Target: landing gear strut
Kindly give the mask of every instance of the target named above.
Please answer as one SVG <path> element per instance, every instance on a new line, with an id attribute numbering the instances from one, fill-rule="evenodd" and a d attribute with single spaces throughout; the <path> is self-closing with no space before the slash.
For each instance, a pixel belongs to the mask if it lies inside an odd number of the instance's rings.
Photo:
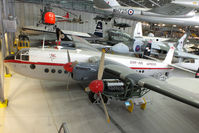
<path id="1" fill-rule="evenodd" d="M 92 103 L 97 103 L 97 104 L 101 102 L 101 100 L 98 94 L 94 93 L 90 91 L 88 95 L 89 99 L 91 102 Z M 106 96 L 102 94 L 102 98 L 103 98 L 105 105 L 108 101 L 108 97 L 106 97 Z"/>

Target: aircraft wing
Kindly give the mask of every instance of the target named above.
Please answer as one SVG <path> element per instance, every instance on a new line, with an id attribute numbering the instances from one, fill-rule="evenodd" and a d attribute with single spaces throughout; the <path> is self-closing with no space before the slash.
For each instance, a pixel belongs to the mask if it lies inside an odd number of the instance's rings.
<path id="1" fill-rule="evenodd" d="M 182 89 L 180 88 L 163 81 L 159 81 L 159 80 L 152 77 L 146 76 L 142 74 L 134 72 L 133 70 L 127 67 L 122 65 L 118 65 L 113 63 L 114 64 L 109 64 L 104 66 L 104 74 L 107 75 L 105 74 L 116 76 L 120 78 L 121 80 L 126 81 L 127 79 L 133 82 L 133 84 L 138 86 L 141 87 L 148 88 L 146 89 L 152 90 L 159 93 L 174 99 L 192 106 L 198 108 L 199 108 L 199 99 L 198 95 L 195 94 L 188 91 L 189 90 Z"/>
<path id="2" fill-rule="evenodd" d="M 98 49 L 97 49 L 86 40 L 77 36 L 72 36 L 72 40 L 74 41 L 75 45 L 76 48 L 88 50 L 94 51 L 98 51 Z"/>
<path id="3" fill-rule="evenodd" d="M 55 33 L 55 29 L 51 28 L 53 29 L 47 29 L 44 27 L 29 26 L 26 26 L 22 28 L 22 30 L 27 31 L 34 31 L 39 33 L 37 34 L 41 34 L 45 32 L 48 33 Z M 78 32 L 66 30 L 62 30 L 63 33 L 67 35 L 73 35 L 81 37 L 89 38 L 92 36 L 87 33 L 79 32 Z"/>
<path id="4" fill-rule="evenodd" d="M 174 99 L 182 102 L 197 108 L 199 108 L 199 100 L 198 95 L 195 94 L 191 92 L 177 87 L 169 84 L 165 82 L 159 81 L 152 78 L 146 78 L 139 80 L 138 84 L 143 87 L 145 87 L 149 89 L 164 95 Z"/>
<path id="5" fill-rule="evenodd" d="M 161 16 L 176 17 L 192 17 L 196 14 L 193 12 L 191 12 L 195 9 L 191 7 L 184 7 L 186 6 L 179 5 L 172 3 L 168 3 L 170 4 L 167 4 L 163 6 L 152 9 L 147 11 L 143 11 L 142 14 L 142 15 L 155 16 Z"/>
<path id="6" fill-rule="evenodd" d="M 194 54 L 189 53 L 181 51 L 178 51 L 175 56 L 180 58 L 193 59 L 199 59 L 199 56 Z"/>

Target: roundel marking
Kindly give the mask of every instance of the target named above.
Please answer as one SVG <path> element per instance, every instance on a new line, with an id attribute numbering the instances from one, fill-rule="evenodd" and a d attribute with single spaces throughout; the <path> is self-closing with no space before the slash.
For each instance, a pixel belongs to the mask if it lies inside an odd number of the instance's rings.
<path id="1" fill-rule="evenodd" d="M 140 46 L 138 44 L 135 49 L 136 52 L 140 51 Z"/>
<path id="2" fill-rule="evenodd" d="M 129 9 L 128 12 L 129 15 L 133 15 L 134 14 L 134 10 L 133 9 Z"/>

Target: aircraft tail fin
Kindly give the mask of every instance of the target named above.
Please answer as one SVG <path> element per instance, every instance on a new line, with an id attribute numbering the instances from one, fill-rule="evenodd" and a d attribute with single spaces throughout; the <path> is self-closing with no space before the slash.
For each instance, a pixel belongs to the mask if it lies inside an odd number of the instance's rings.
<path id="1" fill-rule="evenodd" d="M 140 22 L 138 22 L 135 27 L 133 35 L 133 37 L 142 37 L 143 36 L 142 27 L 142 23 Z"/>
<path id="2" fill-rule="evenodd" d="M 58 28 L 56 28 L 56 32 L 57 40 L 59 40 L 60 39 L 60 35 L 64 33 Z"/>
<path id="3" fill-rule="evenodd" d="M 68 19 L 70 16 L 68 12 L 67 12 L 65 16 L 61 16 Z"/>
<path id="4" fill-rule="evenodd" d="M 66 34 L 64 34 L 62 30 L 58 28 L 56 28 L 56 33 L 57 41 L 71 41 L 71 37 L 70 39 Z"/>
<path id="5" fill-rule="evenodd" d="M 186 32 L 178 41 L 177 45 L 177 49 L 180 51 L 185 51 L 183 49 L 185 40 L 187 39 L 188 35 Z"/>
<path id="6" fill-rule="evenodd" d="M 162 62 L 166 64 L 171 64 L 172 62 L 172 61 L 174 54 L 175 48 L 174 47 L 170 47 L 170 49 L 167 54 L 165 60 Z"/>
<path id="7" fill-rule="evenodd" d="M 93 0 L 94 2 L 94 6 L 98 8 L 104 9 L 111 8 L 116 6 L 120 6 L 120 4 L 116 1 L 118 0 Z"/>
<path id="8" fill-rule="evenodd" d="M 103 37 L 103 25 L 102 21 L 98 21 L 97 26 L 96 24 L 96 28 L 94 34 L 95 35 L 99 37 Z"/>

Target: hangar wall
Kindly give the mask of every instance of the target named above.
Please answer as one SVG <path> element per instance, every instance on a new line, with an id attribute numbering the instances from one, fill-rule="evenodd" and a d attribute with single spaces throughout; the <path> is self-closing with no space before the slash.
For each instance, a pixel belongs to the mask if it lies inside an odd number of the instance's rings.
<path id="1" fill-rule="evenodd" d="M 15 8 L 16 14 L 18 21 L 18 28 L 20 28 L 23 26 L 28 26 L 35 25 L 36 27 L 36 23 L 39 21 L 40 17 L 40 9 L 42 9 L 42 5 L 30 3 L 23 3 L 17 2 L 19 3 L 15 3 Z M 77 11 L 71 11 L 73 13 L 77 15 L 81 15 L 82 20 L 87 22 L 83 23 L 85 24 L 73 23 L 69 23 L 65 22 L 59 23 L 56 25 L 62 29 L 76 31 L 91 33 L 94 33 L 96 25 L 96 21 L 92 19 L 97 15 L 95 14 Z M 137 22 L 133 21 L 124 19 L 116 18 L 116 21 L 119 22 L 127 23 L 133 26 Z M 63 10 L 58 8 L 53 8 L 53 13 L 54 11 L 56 15 L 60 15 L 62 16 L 66 14 L 66 11 Z M 112 21 L 107 24 L 107 25 L 103 22 L 104 29 L 104 33 L 107 29 L 113 28 L 113 19 Z M 129 27 L 131 28 L 126 28 L 124 31 L 129 34 L 132 35 L 133 27 Z M 71 10 L 67 10 L 69 11 Z M 115 28 L 117 28 L 116 26 Z M 72 15 L 71 16 L 72 18 Z"/>

